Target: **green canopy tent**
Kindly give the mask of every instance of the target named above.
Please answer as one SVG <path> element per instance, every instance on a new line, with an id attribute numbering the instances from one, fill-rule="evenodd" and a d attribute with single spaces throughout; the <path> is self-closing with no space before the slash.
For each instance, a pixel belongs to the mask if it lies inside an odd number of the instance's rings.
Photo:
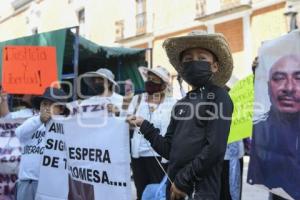
<path id="1" fill-rule="evenodd" d="M 138 93 L 143 92 L 144 86 L 142 78 L 138 71 L 138 66 L 147 66 L 145 59 L 145 55 L 146 49 L 138 49 L 118 47 L 109 47 L 101 46 L 86 39 L 71 31 L 71 28 L 70 28 L 43 33 L 2 42 L 0 42 L 0 72 L 2 75 L 2 51 L 5 46 L 10 45 L 27 46 L 25 45 L 36 46 L 52 46 L 56 47 L 58 74 L 59 80 L 66 80 L 76 83 L 76 81 L 71 81 L 79 75 L 89 71 L 94 71 L 101 67 L 110 68 L 116 76 L 116 81 L 122 81 L 127 79 L 131 79 L 135 87 L 135 92 Z M 76 27 L 77 32 L 78 34 L 78 27 Z"/>

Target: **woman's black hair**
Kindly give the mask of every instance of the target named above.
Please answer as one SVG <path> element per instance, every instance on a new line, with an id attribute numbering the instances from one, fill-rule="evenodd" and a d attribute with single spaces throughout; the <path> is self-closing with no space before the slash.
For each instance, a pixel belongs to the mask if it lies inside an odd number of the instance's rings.
<path id="1" fill-rule="evenodd" d="M 108 82 L 108 88 L 110 92 L 114 92 L 113 91 L 114 84 L 109 81 Z"/>

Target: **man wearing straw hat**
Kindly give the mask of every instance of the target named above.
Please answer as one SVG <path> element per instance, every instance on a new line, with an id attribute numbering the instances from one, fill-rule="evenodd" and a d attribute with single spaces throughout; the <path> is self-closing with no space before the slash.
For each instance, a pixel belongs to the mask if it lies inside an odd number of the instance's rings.
<path id="1" fill-rule="evenodd" d="M 151 144 L 155 151 L 165 158 L 169 160 L 168 175 L 170 179 L 167 188 L 167 200 L 183 199 L 188 197 L 199 200 L 221 200 L 220 191 L 222 164 L 224 159 L 230 127 L 233 108 L 232 102 L 228 94 L 223 87 L 230 77 L 233 69 L 233 61 L 227 41 L 222 34 L 209 34 L 204 32 L 194 31 L 187 36 L 171 38 L 166 40 L 163 44 L 170 62 L 182 77 L 193 89 L 173 107 L 171 120 L 166 134 L 163 138 L 159 133 L 159 130 L 146 120 L 138 116 L 132 116 L 128 117 L 128 122 L 135 125 L 140 126 L 140 131 Z"/>

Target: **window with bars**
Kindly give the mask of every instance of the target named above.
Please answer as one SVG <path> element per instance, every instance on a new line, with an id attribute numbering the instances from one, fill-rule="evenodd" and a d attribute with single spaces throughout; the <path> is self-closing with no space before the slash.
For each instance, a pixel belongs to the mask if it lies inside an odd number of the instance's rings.
<path id="1" fill-rule="evenodd" d="M 115 22 L 116 31 L 115 29 L 115 31 L 116 41 L 120 40 L 124 38 L 124 20 L 119 20 Z"/>
<path id="2" fill-rule="evenodd" d="M 137 34 L 141 34 L 146 33 L 146 28 L 147 24 L 146 17 L 146 0 L 136 0 L 136 30 L 137 30 L 136 32 Z"/>
<path id="3" fill-rule="evenodd" d="M 206 0 L 196 0 L 196 17 L 200 17 L 206 15 Z"/>

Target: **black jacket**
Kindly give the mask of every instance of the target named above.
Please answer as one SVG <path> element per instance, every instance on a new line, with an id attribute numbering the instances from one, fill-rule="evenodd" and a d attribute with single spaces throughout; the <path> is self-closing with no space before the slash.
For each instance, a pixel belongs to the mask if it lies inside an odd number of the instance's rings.
<path id="1" fill-rule="evenodd" d="M 168 173 L 171 179 L 179 189 L 190 195 L 195 188 L 197 199 L 201 199 L 218 200 L 220 192 L 220 180 L 224 156 L 226 149 L 233 109 L 232 101 L 227 92 L 223 89 L 213 85 L 207 85 L 205 88 L 194 90 L 188 93 L 186 97 L 177 102 L 173 108 L 171 120 L 165 136 L 158 135 L 160 129 L 156 129 L 152 124 L 145 120 L 141 125 L 140 130 L 148 141 L 149 140 L 153 148 L 163 157 L 169 160 L 169 164 Z M 169 191 L 167 188 L 167 197 Z"/>
<path id="2" fill-rule="evenodd" d="M 249 165 L 248 178 L 248 182 L 251 184 L 262 184 L 270 189 L 281 188 L 293 198 L 299 200 L 300 198 L 300 192 L 299 188 L 300 184 L 300 150 L 299 146 L 300 130 L 300 113 L 295 114 L 293 115 L 283 114 L 277 111 L 272 105 L 270 111 L 263 117 L 264 119 L 255 124 L 254 127 L 251 150 L 251 157 Z"/>

